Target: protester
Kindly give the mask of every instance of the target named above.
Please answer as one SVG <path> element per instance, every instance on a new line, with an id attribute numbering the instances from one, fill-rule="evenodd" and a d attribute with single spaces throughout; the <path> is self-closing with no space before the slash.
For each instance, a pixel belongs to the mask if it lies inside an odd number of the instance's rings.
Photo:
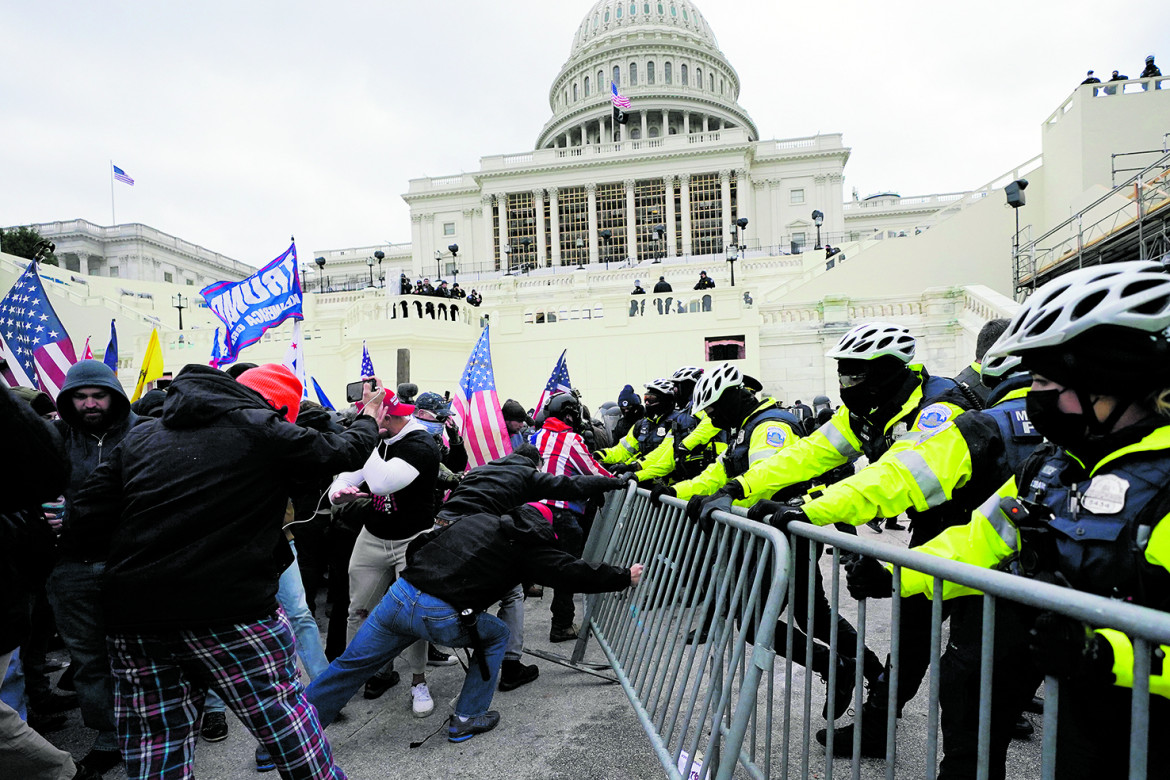
<path id="1" fill-rule="evenodd" d="M 502 413 L 508 432 L 513 451 L 530 440 L 535 422 L 520 403 L 512 399 L 507 399 L 502 407 Z"/>
<path id="2" fill-rule="evenodd" d="M 168 391 L 162 417 L 135 427 L 94 472 L 75 500 L 70 533 L 79 549 L 108 550 L 102 596 L 115 688 L 115 719 L 130 778 L 190 776 L 197 717 L 208 687 L 214 687 L 257 740 L 272 755 L 283 777 L 343 778 L 314 713 L 303 697 L 292 652 L 294 640 L 288 621 L 276 602 L 278 574 L 292 563 L 292 553 L 280 530 L 288 499 L 302 480 L 362 464 L 376 444 L 383 394 L 366 393 L 362 415 L 343 433 L 322 433 L 294 425 L 303 388 L 284 366 L 268 365 L 250 370 L 237 382 L 218 370 L 191 364 L 181 371 Z"/>

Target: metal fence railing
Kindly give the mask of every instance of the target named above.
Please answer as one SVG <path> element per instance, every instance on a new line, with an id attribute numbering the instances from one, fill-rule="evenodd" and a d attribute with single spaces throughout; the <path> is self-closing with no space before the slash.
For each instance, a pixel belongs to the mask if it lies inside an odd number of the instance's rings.
<path id="1" fill-rule="evenodd" d="M 630 490 L 621 502 L 612 502 L 596 523 L 586 550 L 587 559 L 646 564 L 641 586 L 628 592 L 587 598 L 585 620 L 622 685 L 669 778 L 833 777 L 834 696 L 827 696 L 827 744 L 823 748 L 812 739 L 813 700 L 822 701 L 811 677 L 812 641 L 806 645 L 804 682 L 795 680 L 792 657 L 794 620 L 787 620 L 787 632 L 776 637 L 779 614 L 797 593 L 795 554 L 808 554 L 808 619 L 801 629 L 814 638 L 813 580 L 820 565 L 830 606 L 828 691 L 836 690 L 838 621 L 842 608 L 855 620 L 857 639 L 853 711 L 856 735 L 862 730 L 863 662 L 868 623 L 875 624 L 878 643 L 888 644 L 890 661 L 885 763 L 860 757 L 860 740 L 855 738 L 849 772 L 852 778 L 905 775 L 909 765 L 898 760 L 898 748 L 915 753 L 913 776 L 935 778 L 940 757 L 940 661 L 945 636 L 943 582 L 958 583 L 977 592 L 960 598 L 981 607 L 979 675 L 977 778 L 991 777 L 991 706 L 997 609 L 1032 608 L 1066 615 L 1098 628 L 1114 628 L 1132 637 L 1135 657 L 1128 778 L 1145 779 L 1149 740 L 1162 736 L 1149 734 L 1151 649 L 1170 642 L 1170 613 L 911 551 L 898 546 L 801 523 L 790 526 L 793 544 L 773 528 L 731 513 L 715 512 L 715 526 L 706 533 L 684 517 L 682 502 L 666 497 L 662 506 L 652 506 L 646 490 Z M 930 662 L 925 693 L 925 739 L 900 744 L 896 737 L 898 676 L 903 653 L 898 631 L 905 600 L 898 596 L 903 567 L 933 576 L 930 629 Z M 853 552 L 894 564 L 894 595 L 889 604 L 889 624 L 864 600 L 842 602 L 841 554 Z M 1060 681 L 1045 678 L 1042 741 L 1008 777 L 1055 778 Z M 583 631 L 573 655 L 579 662 L 589 639 Z M 775 669 L 776 640 L 786 663 Z M 817 545 L 832 545 L 832 553 L 820 559 Z"/>

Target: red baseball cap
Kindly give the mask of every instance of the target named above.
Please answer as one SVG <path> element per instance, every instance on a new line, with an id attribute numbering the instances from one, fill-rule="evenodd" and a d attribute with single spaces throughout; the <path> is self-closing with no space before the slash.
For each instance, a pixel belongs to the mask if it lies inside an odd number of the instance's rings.
<path id="1" fill-rule="evenodd" d="M 385 397 L 383 403 L 383 408 L 388 415 L 395 416 L 405 417 L 413 415 L 416 405 L 402 403 L 398 395 L 393 391 L 385 387 Z"/>

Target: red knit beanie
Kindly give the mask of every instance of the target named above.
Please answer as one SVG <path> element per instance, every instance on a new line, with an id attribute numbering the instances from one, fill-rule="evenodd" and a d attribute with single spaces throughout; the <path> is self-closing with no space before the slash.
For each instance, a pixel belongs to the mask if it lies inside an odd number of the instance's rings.
<path id="1" fill-rule="evenodd" d="M 550 507 L 546 504 L 538 502 L 530 502 L 525 505 L 535 508 L 548 523 L 553 524 L 553 516 Z"/>
<path id="2" fill-rule="evenodd" d="M 285 418 L 291 423 L 295 423 L 298 413 L 303 390 L 301 383 L 288 367 L 278 364 L 267 364 L 248 370 L 239 375 L 237 382 L 259 393 L 278 411 L 285 407 Z"/>

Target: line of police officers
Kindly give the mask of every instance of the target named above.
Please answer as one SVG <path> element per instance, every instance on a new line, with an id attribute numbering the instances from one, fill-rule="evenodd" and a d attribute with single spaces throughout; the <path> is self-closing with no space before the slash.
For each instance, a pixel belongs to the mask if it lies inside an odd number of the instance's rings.
<path id="1" fill-rule="evenodd" d="M 976 369 L 984 387 L 932 375 L 915 358 L 916 340 L 903 326 L 877 322 L 854 327 L 827 355 L 836 360 L 842 406 L 815 430 L 760 392 L 761 384 L 728 363 L 708 373 L 690 366 L 645 386 L 646 415 L 614 446 L 595 454 L 600 461 L 647 484 L 653 500 L 668 494 L 688 501 L 686 514 L 707 528 L 714 510 L 747 506 L 749 518 L 786 530 L 791 522 L 859 525 L 879 517 L 910 516 L 912 549 L 985 567 L 993 567 L 1158 609 L 1170 609 L 1170 524 L 1160 522 L 1170 511 L 1170 278 L 1159 263 L 1127 262 L 1075 271 L 1048 283 L 1029 298 Z M 1134 649 L 1126 635 L 1003 601 L 997 611 L 992 716 L 991 777 L 1003 777 L 1007 746 L 1021 713 L 1046 673 L 1066 679 L 1059 700 L 1056 777 L 1125 776 Z M 943 592 L 952 632 L 942 663 L 943 778 L 975 777 L 982 599 L 971 590 L 948 582 Z M 898 690 L 889 691 L 889 669 L 867 650 L 863 668 L 869 686 L 860 737 L 863 755 L 884 756 L 886 703 L 895 695 L 897 713 L 915 695 L 929 666 L 932 576 L 903 571 Z M 1170 722 L 1170 669 L 1163 669 L 1166 647 L 1153 650 L 1148 771 L 1167 766 L 1170 743 L 1155 738 Z M 856 599 L 892 595 L 891 569 L 864 558 L 848 568 L 849 591 Z M 853 685 L 855 633 L 842 617 L 839 630 L 836 713 L 845 711 Z M 829 608 L 817 570 L 815 585 L 813 670 L 828 679 Z M 805 625 L 808 554 L 796 550 L 794 617 Z M 851 724 L 835 730 L 835 755 L 850 756 L 856 736 Z M 803 662 L 807 637 L 796 630 L 794 661 Z M 850 475 L 848 464 L 865 456 L 869 464 Z"/>

